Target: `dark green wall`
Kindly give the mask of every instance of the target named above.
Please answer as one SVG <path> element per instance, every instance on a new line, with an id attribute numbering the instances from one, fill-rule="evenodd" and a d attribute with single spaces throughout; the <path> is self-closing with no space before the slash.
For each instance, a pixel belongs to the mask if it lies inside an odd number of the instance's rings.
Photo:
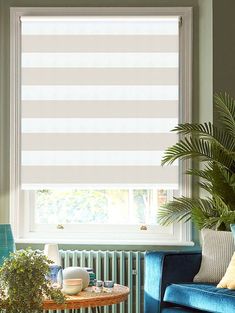
<path id="1" fill-rule="evenodd" d="M 213 38 L 213 81 L 214 91 L 218 92 L 222 90 L 225 90 L 235 97 L 235 34 L 234 36 L 235 28 L 235 0 L 213 0 L 213 15 L 214 19 L 213 28 L 214 33 Z"/>
<path id="2" fill-rule="evenodd" d="M 193 121 L 212 119 L 212 90 L 213 92 L 212 62 L 212 0 L 78 0 L 19 0 L 0 0 L 1 5 L 0 10 L 0 105 L 0 223 L 7 223 L 9 220 L 9 179 L 10 175 L 9 168 L 9 148 L 10 144 L 9 137 L 9 117 L 10 113 L 9 108 L 9 92 L 10 88 L 9 83 L 9 69 L 10 59 L 9 55 L 10 47 L 9 41 L 10 7 L 31 6 L 102 6 L 111 6 L 115 7 L 120 6 L 151 6 L 192 6 L 194 14 L 193 51 Z M 214 20 L 214 25 L 221 26 L 221 19 Z M 197 242 L 197 233 L 193 231 L 194 240 Z M 147 247 L 134 246 L 135 249 L 146 249 Z M 150 249 L 163 248 L 165 247 L 148 247 Z M 100 246 L 96 248 L 108 248 Z M 118 247 L 121 248 L 132 248 L 130 247 Z M 224 10 L 228 10 L 225 5 Z M 117 247 L 107 247 L 111 249 Z M 227 1 L 225 1 L 219 1 L 223 3 Z M 92 248 L 87 246 L 84 248 Z"/>

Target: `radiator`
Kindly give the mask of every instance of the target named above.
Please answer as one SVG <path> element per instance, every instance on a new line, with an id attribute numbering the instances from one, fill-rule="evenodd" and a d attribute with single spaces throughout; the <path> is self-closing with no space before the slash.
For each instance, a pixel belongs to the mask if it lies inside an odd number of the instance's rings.
<path id="1" fill-rule="evenodd" d="M 84 251 L 72 250 L 74 251 L 67 250 L 65 251 L 61 250 L 60 253 L 62 267 L 77 266 L 93 268 L 98 280 L 112 280 L 119 284 L 128 286 L 130 289 L 130 294 L 127 302 L 102 308 L 101 313 L 143 313 L 143 294 L 144 272 L 144 252 L 126 251 Z M 82 309 L 73 311 L 77 313 L 90 313 L 91 309 Z M 50 313 L 55 312 L 62 312 L 59 310 L 55 311 L 49 311 Z M 69 310 L 65 310 L 64 313 L 69 313 Z"/>

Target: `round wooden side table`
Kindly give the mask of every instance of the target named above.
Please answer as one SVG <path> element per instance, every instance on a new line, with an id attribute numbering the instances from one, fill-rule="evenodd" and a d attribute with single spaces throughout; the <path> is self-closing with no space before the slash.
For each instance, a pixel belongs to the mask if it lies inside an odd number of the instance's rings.
<path id="1" fill-rule="evenodd" d="M 58 310 L 73 309 L 86 308 L 91 307 L 93 313 L 100 312 L 99 308 L 103 306 L 116 304 L 127 300 L 128 296 L 130 292 L 129 288 L 125 286 L 115 284 L 112 293 L 103 293 L 105 292 L 98 293 L 92 292 L 92 288 L 88 287 L 86 290 L 82 291 L 77 295 L 71 296 L 66 296 L 66 300 L 64 304 L 57 304 L 53 301 L 48 299 L 44 300 L 43 307 L 44 310 Z"/>

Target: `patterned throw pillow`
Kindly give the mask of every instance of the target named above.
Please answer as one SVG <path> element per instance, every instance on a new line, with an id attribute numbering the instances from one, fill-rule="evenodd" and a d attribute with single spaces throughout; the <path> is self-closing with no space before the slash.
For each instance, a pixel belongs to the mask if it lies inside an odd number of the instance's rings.
<path id="1" fill-rule="evenodd" d="M 201 231 L 202 245 L 202 260 L 200 270 L 194 278 L 194 282 L 200 282 L 217 283 L 221 280 L 224 275 L 231 260 L 235 248 L 234 243 L 233 236 L 231 232 L 220 231 L 216 231 L 208 229 L 204 229 Z"/>
<path id="2" fill-rule="evenodd" d="M 222 288 L 235 289 L 235 253 L 234 253 L 229 265 L 226 272 L 224 276 L 217 286 L 218 288 Z"/>
<path id="3" fill-rule="evenodd" d="M 234 253 L 229 265 L 226 272 L 224 276 L 217 286 L 218 288 L 222 288 L 235 289 L 235 253 Z M 235 224 L 231 224 L 231 230 L 233 234 L 233 235 L 235 239 Z"/>

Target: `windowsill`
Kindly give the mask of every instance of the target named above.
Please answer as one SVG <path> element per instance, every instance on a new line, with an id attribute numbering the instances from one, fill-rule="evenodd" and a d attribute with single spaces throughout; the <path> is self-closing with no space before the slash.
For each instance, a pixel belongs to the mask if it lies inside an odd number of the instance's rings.
<path id="1" fill-rule="evenodd" d="M 21 243 L 44 244 L 50 242 L 50 243 L 65 244 L 69 244 L 90 245 L 113 245 L 117 246 L 122 245 L 132 245 L 159 246 L 194 246 L 194 242 L 192 241 L 179 241 L 175 242 L 171 241 L 155 241 L 127 240 L 119 240 L 118 242 L 114 240 L 101 240 L 97 241 L 91 240 L 82 240 L 60 239 L 52 239 L 48 240 L 44 239 L 38 239 L 35 238 L 31 239 L 16 239 L 15 242 L 17 243 Z"/>

